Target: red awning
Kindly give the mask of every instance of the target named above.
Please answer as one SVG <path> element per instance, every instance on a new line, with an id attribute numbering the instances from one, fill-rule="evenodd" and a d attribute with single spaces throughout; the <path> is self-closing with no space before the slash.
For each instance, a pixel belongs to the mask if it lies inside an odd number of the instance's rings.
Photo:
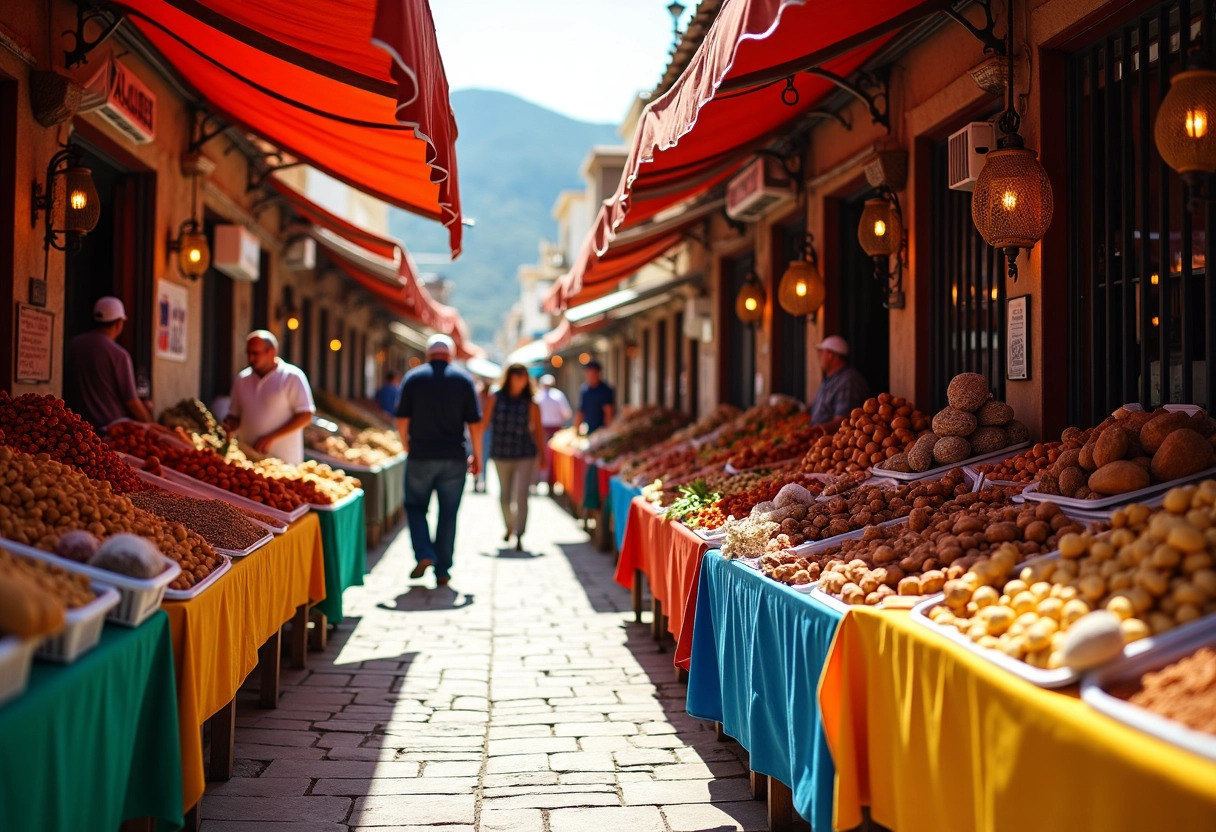
<path id="1" fill-rule="evenodd" d="M 631 245 L 615 246 L 601 258 L 590 247 L 590 239 L 585 243 L 574 268 L 557 281 L 545 300 L 545 310 L 555 313 L 573 304 L 576 297 L 579 304 L 612 292 L 617 284 L 680 243 L 684 237 L 682 231 L 676 230 L 643 239 Z"/>
<path id="2" fill-rule="evenodd" d="M 945 0 L 881 0 L 867 3 L 832 0 L 727 0 L 694 57 L 671 89 L 646 107 L 640 121 L 618 190 L 601 210 L 590 235 L 595 252 L 606 253 L 614 235 L 717 181 L 727 178 L 751 153 L 773 139 L 787 123 L 814 108 L 834 87 L 825 79 L 800 72 L 815 65 L 846 77 L 873 55 L 887 35 L 945 5 Z M 791 77 L 799 99 L 793 107 L 783 104 L 784 78 Z"/>
<path id="3" fill-rule="evenodd" d="M 208 102 L 216 114 L 265 138 L 277 147 L 360 190 L 403 208 L 445 223 L 454 255 L 459 252 L 462 232 L 454 147 L 456 128 L 427 0 L 352 0 L 339 4 L 318 0 L 120 0 L 137 28 Z"/>
<path id="4" fill-rule="evenodd" d="M 323 228 L 376 255 L 391 260 L 406 256 L 404 244 L 393 238 L 377 234 L 360 227 L 329 211 L 311 200 L 302 193 L 278 178 L 271 176 L 268 181 L 269 186 L 284 198 L 290 206 L 293 212 L 312 225 Z"/>

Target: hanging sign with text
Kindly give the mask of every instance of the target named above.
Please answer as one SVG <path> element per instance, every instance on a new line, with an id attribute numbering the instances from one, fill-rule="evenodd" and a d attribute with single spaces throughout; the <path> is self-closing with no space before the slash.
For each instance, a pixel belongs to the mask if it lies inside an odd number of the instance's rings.
<path id="1" fill-rule="evenodd" d="M 31 384 L 51 382 L 53 351 L 54 313 L 26 304 L 19 303 L 17 313 L 17 330 L 15 360 L 15 379 L 16 383 Z"/>

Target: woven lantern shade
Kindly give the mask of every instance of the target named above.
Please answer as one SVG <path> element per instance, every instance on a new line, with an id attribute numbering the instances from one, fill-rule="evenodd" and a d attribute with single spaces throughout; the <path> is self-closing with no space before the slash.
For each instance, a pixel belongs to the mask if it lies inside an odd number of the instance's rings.
<path id="1" fill-rule="evenodd" d="M 64 174 L 65 186 L 64 231 L 69 235 L 83 235 L 93 230 L 99 221 L 101 209 L 100 202 L 90 169 L 77 165 L 67 168 Z"/>
<path id="2" fill-rule="evenodd" d="M 736 300 L 736 314 L 741 321 L 746 324 L 755 324 L 762 320 L 764 312 L 765 293 L 762 286 L 753 276 L 749 276 L 739 293 Z"/>
<path id="3" fill-rule="evenodd" d="M 973 221 L 986 243 L 1002 251 L 1008 264 L 1009 276 L 1016 281 L 1016 260 L 1019 248 L 1032 248 L 1045 234 L 1051 222 L 1053 213 L 1053 195 L 1050 180 L 1033 151 L 1017 146 L 989 151 L 984 167 L 976 181 L 971 206 Z"/>
<path id="4" fill-rule="evenodd" d="M 1205 69 L 1191 69 L 1179 73 L 1172 78 L 1170 88 L 1157 113 L 1154 128 L 1155 142 L 1159 153 L 1166 164 L 1182 175 L 1216 173 L 1216 126 L 1212 121 L 1216 116 L 1216 71 Z"/>
<path id="5" fill-rule="evenodd" d="M 793 316 L 806 316 L 817 312 L 824 302 L 826 292 L 824 281 L 816 265 L 808 260 L 800 259 L 791 262 L 781 278 L 778 288 L 778 303 L 783 310 Z"/>
<path id="6" fill-rule="evenodd" d="M 901 246 L 903 230 L 901 217 L 888 199 L 879 197 L 867 200 L 864 205 L 858 229 L 858 239 L 863 250 L 871 257 L 888 257 L 899 252 Z"/>

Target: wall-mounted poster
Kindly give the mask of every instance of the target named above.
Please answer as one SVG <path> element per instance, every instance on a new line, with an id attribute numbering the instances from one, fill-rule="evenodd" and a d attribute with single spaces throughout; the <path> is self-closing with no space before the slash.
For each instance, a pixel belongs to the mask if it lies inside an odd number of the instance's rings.
<path id="1" fill-rule="evenodd" d="M 155 352 L 157 357 L 180 362 L 186 362 L 186 349 L 188 302 L 188 290 L 183 286 L 164 280 L 157 280 L 155 310 Z"/>
<path id="2" fill-rule="evenodd" d="M 1030 334 L 1029 305 L 1030 299 L 1028 295 L 1007 298 L 1007 321 L 1006 332 L 1007 354 L 1007 370 L 1006 379 L 1011 380 L 1029 380 L 1029 352 Z"/>
<path id="3" fill-rule="evenodd" d="M 52 375 L 54 313 L 30 305 L 19 303 L 18 308 L 15 360 L 15 380 L 19 383 L 45 383 L 51 381 Z"/>

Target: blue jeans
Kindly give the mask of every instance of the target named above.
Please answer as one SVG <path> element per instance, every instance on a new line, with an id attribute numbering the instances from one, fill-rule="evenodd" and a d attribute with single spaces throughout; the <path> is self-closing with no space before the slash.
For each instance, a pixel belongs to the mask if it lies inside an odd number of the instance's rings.
<path id="1" fill-rule="evenodd" d="M 416 559 L 433 561 L 436 578 L 447 578 L 452 565 L 457 516 L 465 485 L 468 466 L 464 460 L 419 460 L 407 459 L 405 466 L 405 493 L 404 506 Z M 438 495 L 438 520 L 435 534 L 433 539 L 428 525 L 427 514 L 433 492 Z"/>

